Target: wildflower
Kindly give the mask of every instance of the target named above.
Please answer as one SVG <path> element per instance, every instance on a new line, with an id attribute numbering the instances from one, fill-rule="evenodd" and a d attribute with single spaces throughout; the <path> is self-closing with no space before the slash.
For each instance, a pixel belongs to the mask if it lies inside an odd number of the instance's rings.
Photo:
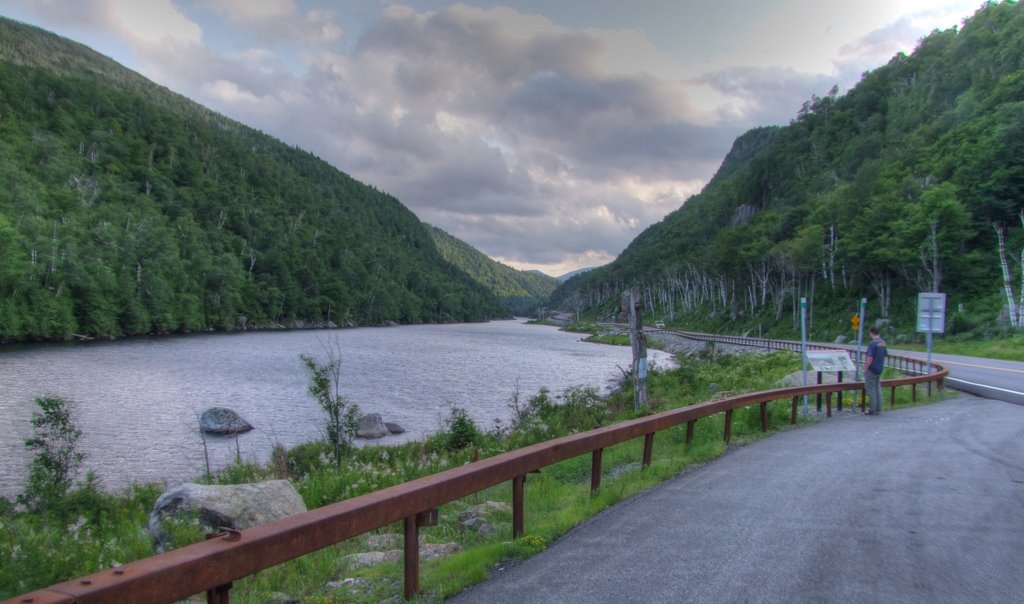
<path id="1" fill-rule="evenodd" d="M 71 524 L 67 526 L 67 533 L 75 533 L 79 530 L 85 525 L 87 521 L 84 516 L 79 516 L 75 523 Z"/>

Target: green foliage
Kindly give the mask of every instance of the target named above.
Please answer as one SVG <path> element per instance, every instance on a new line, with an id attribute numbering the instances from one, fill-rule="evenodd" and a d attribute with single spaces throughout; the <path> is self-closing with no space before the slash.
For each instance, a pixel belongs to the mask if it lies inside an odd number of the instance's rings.
<path id="1" fill-rule="evenodd" d="M 38 513 L 59 506 L 73 484 L 85 455 L 77 449 L 81 432 L 73 421 L 71 403 L 59 397 L 43 396 L 35 400 L 40 410 L 32 415 L 33 436 L 25 441 L 25 446 L 33 455 L 24 493 L 18 497 L 18 502 Z M 91 476 L 87 488 L 92 488 L 93 480 Z"/>
<path id="2" fill-rule="evenodd" d="M 557 279 L 535 271 L 521 271 L 495 261 L 474 248 L 436 227 L 428 226 L 431 235 L 440 252 L 444 258 L 467 273 L 472 279 L 485 287 L 502 301 L 508 311 L 518 316 L 534 316 L 538 308 L 556 288 L 559 283 Z"/>
<path id="3" fill-rule="evenodd" d="M 341 349 L 339 340 L 334 340 L 333 347 L 323 344 L 328 357 L 324 365 L 307 355 L 300 356 L 308 371 L 310 380 L 308 391 L 327 416 L 325 428 L 327 442 L 332 446 L 336 468 L 340 471 L 342 453 L 350 449 L 358 426 L 359 409 L 357 405 L 346 400 L 340 393 L 341 381 Z"/>
<path id="4" fill-rule="evenodd" d="M 135 486 L 117 495 L 105 494 L 88 484 L 68 492 L 66 506 L 43 513 L 0 513 L 0 570 L 0 599 L 11 598 L 19 594 L 102 569 L 153 555 L 154 549 L 152 539 L 144 529 L 151 509 L 161 490 L 158 485 Z"/>
<path id="5" fill-rule="evenodd" d="M 0 342 L 220 329 L 470 321 L 508 315 L 494 295 L 442 258 L 426 227 L 395 198 L 356 181 L 311 155 L 214 113 L 149 81 L 84 47 L 29 26 L 0 18 L 0 192 Z"/>
<path id="6" fill-rule="evenodd" d="M 610 317 L 618 308 L 618 294 L 632 283 L 643 287 L 647 312 L 654 318 L 671 317 L 688 328 L 741 332 L 753 330 L 790 337 L 799 331 L 799 298 L 808 297 L 812 335 L 822 340 L 839 336 L 861 297 L 868 297 L 868 323 L 886 318 L 894 328 L 912 334 L 917 291 L 946 291 L 949 306 L 985 307 L 989 312 L 976 325 L 995 329 L 1004 299 L 993 223 L 1006 223 L 1016 291 L 1023 287 L 1016 261 L 1024 244 L 1024 229 L 1017 228 L 1024 194 L 1024 7 L 1015 2 L 985 3 L 961 28 L 934 32 L 922 40 L 913 55 L 897 55 L 889 63 L 864 74 L 858 85 L 841 97 L 835 88 L 825 96 L 812 96 L 788 126 L 754 129 L 738 138 L 716 174 L 699 195 L 639 235 L 612 264 L 572 278 L 553 293 L 550 305 L 586 311 L 589 317 Z M 974 329 L 960 323 L 956 330 Z"/>
<path id="7" fill-rule="evenodd" d="M 450 452 L 468 448 L 477 445 L 481 439 L 481 432 L 465 409 L 453 405 L 450 410 L 445 437 L 445 446 Z"/>

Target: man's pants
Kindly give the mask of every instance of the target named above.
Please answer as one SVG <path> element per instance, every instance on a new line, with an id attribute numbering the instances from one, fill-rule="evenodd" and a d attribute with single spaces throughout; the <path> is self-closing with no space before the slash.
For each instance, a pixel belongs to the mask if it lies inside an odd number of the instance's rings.
<path id="1" fill-rule="evenodd" d="M 870 403 L 869 407 L 869 411 L 873 413 L 881 413 L 882 409 L 882 395 L 880 383 L 880 374 L 876 374 L 866 369 L 865 377 L 866 394 L 869 398 Z"/>

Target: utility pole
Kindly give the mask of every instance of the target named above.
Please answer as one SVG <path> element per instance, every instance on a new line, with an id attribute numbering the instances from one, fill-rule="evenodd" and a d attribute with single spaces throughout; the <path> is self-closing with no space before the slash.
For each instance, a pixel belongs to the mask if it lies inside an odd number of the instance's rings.
<path id="1" fill-rule="evenodd" d="M 637 410 L 648 407 L 647 377 L 647 348 L 646 337 L 642 328 L 643 303 L 637 288 L 632 288 L 629 293 L 630 317 L 630 338 L 633 358 L 632 363 L 632 373 L 635 396 L 635 409 Z"/>

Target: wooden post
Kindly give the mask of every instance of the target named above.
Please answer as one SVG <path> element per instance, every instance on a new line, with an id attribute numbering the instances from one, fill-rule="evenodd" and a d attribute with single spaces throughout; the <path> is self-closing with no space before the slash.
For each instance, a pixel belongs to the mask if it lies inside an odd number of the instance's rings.
<path id="1" fill-rule="evenodd" d="M 647 407 L 648 403 L 647 380 L 647 348 L 646 337 L 643 331 L 642 321 L 643 317 L 643 302 L 637 288 L 632 288 L 629 293 L 630 321 L 630 336 L 633 360 L 632 361 L 632 372 L 635 397 L 635 409 L 639 410 Z"/>
<path id="2" fill-rule="evenodd" d="M 767 402 L 760 402 L 760 408 L 761 432 L 767 432 L 768 428 L 768 423 Z"/>
<path id="3" fill-rule="evenodd" d="M 601 465 L 603 449 L 597 449 L 592 452 L 592 465 L 591 488 L 592 493 L 596 493 L 599 491 L 601 479 Z"/>
<path id="4" fill-rule="evenodd" d="M 642 465 L 643 468 L 648 468 L 651 464 L 652 454 L 654 435 L 654 433 L 645 434 L 645 436 Z"/>
<path id="5" fill-rule="evenodd" d="M 796 426 L 797 422 L 797 417 L 798 397 L 793 395 L 791 402 L 791 424 Z"/>
<path id="6" fill-rule="evenodd" d="M 686 437 L 685 441 L 688 445 L 693 439 L 696 420 L 692 420 L 687 422 Z"/>

